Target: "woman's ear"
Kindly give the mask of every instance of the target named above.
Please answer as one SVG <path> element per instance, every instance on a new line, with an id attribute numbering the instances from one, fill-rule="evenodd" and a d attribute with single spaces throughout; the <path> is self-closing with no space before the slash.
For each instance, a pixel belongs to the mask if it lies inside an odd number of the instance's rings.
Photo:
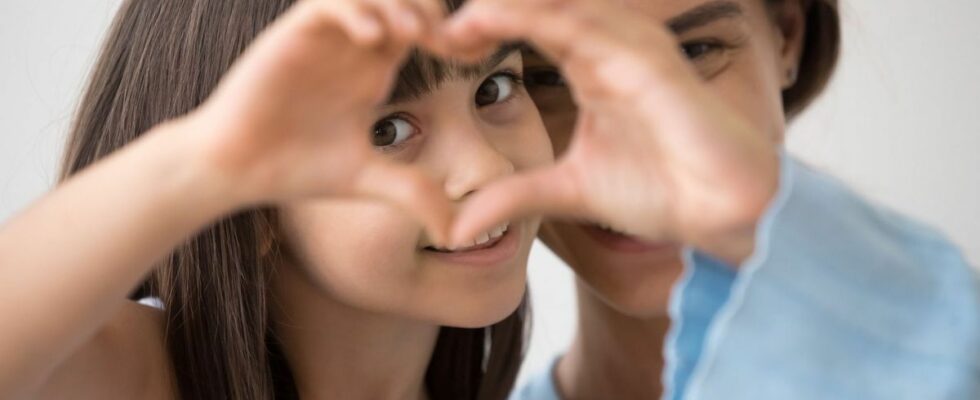
<path id="1" fill-rule="evenodd" d="M 800 63 L 806 38 L 807 11 L 813 3 L 809 0 L 777 0 L 775 1 L 768 1 L 772 20 L 779 60 L 779 66 L 783 72 L 782 89 L 786 90 L 795 85 L 799 74 Z"/>

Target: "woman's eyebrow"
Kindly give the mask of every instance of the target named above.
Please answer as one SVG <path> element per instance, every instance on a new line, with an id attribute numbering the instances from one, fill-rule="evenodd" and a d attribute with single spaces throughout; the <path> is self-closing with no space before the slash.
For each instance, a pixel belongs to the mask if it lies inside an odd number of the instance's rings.
<path id="1" fill-rule="evenodd" d="M 668 20 L 667 25 L 674 33 L 678 35 L 685 32 L 711 23 L 721 19 L 741 17 L 744 13 L 741 6 L 737 3 L 725 0 L 718 0 L 705 3 Z"/>

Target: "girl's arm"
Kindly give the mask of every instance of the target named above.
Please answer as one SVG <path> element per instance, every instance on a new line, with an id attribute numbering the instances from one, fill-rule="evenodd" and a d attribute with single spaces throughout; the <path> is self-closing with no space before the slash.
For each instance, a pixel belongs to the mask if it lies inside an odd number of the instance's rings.
<path id="1" fill-rule="evenodd" d="M 252 205 L 278 203 L 316 196 L 366 197 L 387 201 L 415 215 L 437 240 L 444 236 L 452 208 L 439 187 L 419 170 L 387 161 L 368 144 L 375 105 L 387 95 L 403 56 L 439 16 L 437 7 L 427 12 L 399 0 L 384 3 L 384 13 L 359 2 L 307 0 L 297 4 L 260 35 L 224 77 L 207 101 L 192 113 L 152 129 L 134 142 L 76 175 L 0 229 L 0 396 L 5 399 L 33 395 L 70 356 L 80 371 L 58 371 L 59 385 L 77 380 L 89 370 L 100 376 L 103 369 L 124 370 L 137 378 L 146 361 L 131 351 L 134 337 L 146 332 L 153 319 L 131 318 L 132 312 L 118 314 L 128 295 L 158 260 L 183 240 L 226 213 Z M 416 15 L 416 25 L 387 26 L 377 15 Z M 130 384 L 105 377 L 93 386 L 112 389 Z M 121 397 L 144 397 L 138 391 Z M 124 357 L 142 364 L 126 364 Z"/>
<path id="2" fill-rule="evenodd" d="M 138 141 L 78 174 L 0 229 L 0 315 L 4 327 L 0 332 L 0 398 L 15 398 L 40 385 L 48 374 L 91 337 L 119 311 L 127 295 L 150 270 L 153 263 L 198 229 L 237 206 L 232 199 L 224 195 L 227 185 L 202 162 L 191 133 L 177 123 L 156 128 Z"/>

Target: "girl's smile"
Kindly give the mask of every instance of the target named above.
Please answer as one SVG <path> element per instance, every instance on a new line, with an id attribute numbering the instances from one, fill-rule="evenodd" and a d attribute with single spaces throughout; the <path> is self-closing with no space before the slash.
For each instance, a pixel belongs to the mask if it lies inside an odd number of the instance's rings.
<path id="1" fill-rule="evenodd" d="M 508 261 L 512 261 L 517 255 L 522 243 L 529 241 L 529 229 L 527 221 L 516 223 L 510 223 L 499 226 L 481 235 L 469 246 L 453 249 L 444 249 L 428 246 L 422 249 L 426 256 L 434 258 L 446 263 L 455 264 L 462 264 L 468 266 L 481 266 L 492 267 Z"/>

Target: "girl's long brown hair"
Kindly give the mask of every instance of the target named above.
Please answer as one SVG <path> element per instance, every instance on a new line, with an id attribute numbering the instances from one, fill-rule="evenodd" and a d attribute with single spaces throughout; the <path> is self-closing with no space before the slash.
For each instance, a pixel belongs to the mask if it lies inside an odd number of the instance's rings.
<path id="1" fill-rule="evenodd" d="M 276 341 L 269 315 L 270 302 L 269 281 L 277 262 L 276 223 L 274 210 L 247 210 L 209 226 L 165 258 L 133 297 L 158 296 L 165 305 L 167 346 L 176 378 L 176 391 L 183 399 L 281 399 L 298 397 L 289 370 Z M 128 0 L 123 3 L 112 26 L 79 107 L 66 148 L 62 180 L 138 138 L 144 132 L 162 122 L 189 113 L 206 99 L 221 77 L 259 32 L 290 6 L 294 0 Z M 487 329 L 442 328 L 425 378 L 432 399 L 505 399 L 513 384 L 523 355 L 527 306 L 525 302 L 515 314 Z M 403 74 L 402 79 L 426 79 L 419 74 Z M 461 0 L 449 2 L 453 10 Z"/>

